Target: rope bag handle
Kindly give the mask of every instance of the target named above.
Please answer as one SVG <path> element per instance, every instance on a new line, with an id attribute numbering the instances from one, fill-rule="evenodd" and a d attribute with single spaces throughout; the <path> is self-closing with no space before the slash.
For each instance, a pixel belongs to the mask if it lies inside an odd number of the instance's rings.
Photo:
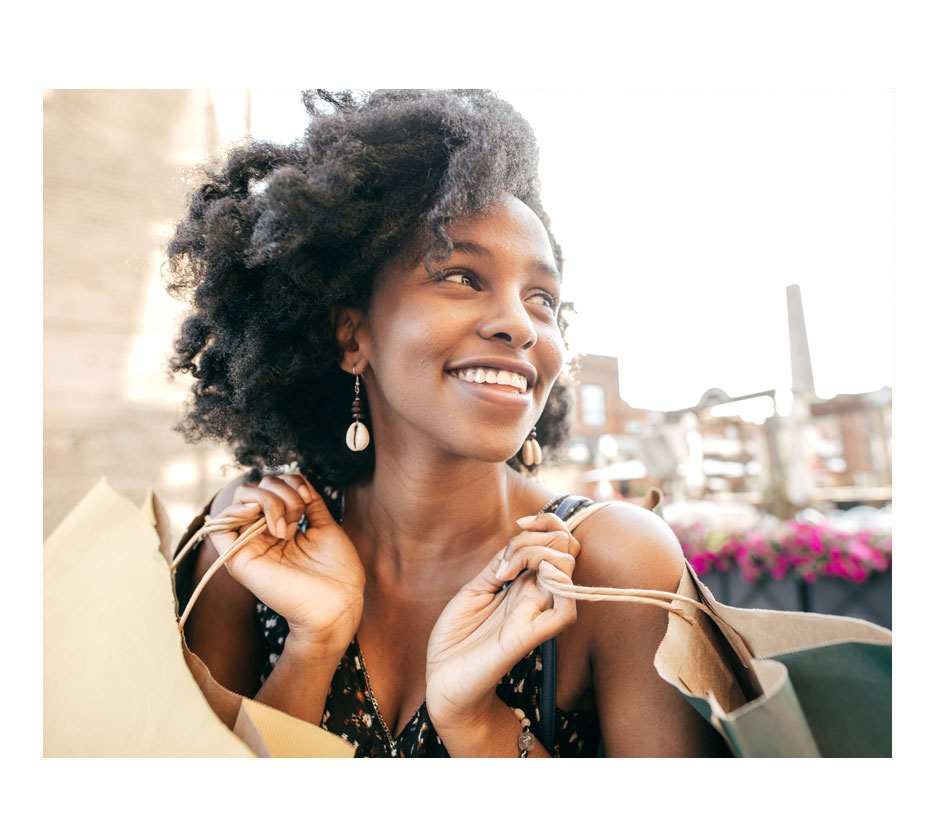
<path id="1" fill-rule="evenodd" d="M 170 570 L 174 571 L 191 549 L 206 536 L 215 533 L 224 533 L 238 530 L 245 523 L 249 523 L 248 528 L 219 556 L 205 573 L 191 595 L 185 609 L 179 618 L 178 625 L 179 631 L 182 631 L 195 603 L 210 579 L 232 556 L 255 537 L 267 530 L 266 518 L 262 515 L 251 522 L 247 519 L 230 516 L 208 517 L 202 527 L 198 529 L 180 550 L 170 564 Z"/>

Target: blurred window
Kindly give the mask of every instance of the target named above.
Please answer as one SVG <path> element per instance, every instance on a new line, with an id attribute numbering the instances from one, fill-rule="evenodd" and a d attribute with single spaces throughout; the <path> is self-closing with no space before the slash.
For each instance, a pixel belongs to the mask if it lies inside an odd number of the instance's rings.
<path id="1" fill-rule="evenodd" d="M 583 424 L 590 426 L 603 426 L 606 422 L 606 413 L 605 392 L 602 386 L 596 385 L 582 385 L 581 390 L 581 407 Z"/>

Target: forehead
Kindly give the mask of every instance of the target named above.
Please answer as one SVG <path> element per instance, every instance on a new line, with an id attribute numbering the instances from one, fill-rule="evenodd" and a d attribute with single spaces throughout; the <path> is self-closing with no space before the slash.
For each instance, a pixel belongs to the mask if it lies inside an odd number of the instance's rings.
<path id="1" fill-rule="evenodd" d="M 489 208 L 480 213 L 453 220 L 446 230 L 454 245 L 454 251 L 471 252 L 478 255 L 511 256 L 549 269 L 556 278 L 560 278 L 551 243 L 542 221 L 529 207 L 514 196 L 504 195 Z"/>

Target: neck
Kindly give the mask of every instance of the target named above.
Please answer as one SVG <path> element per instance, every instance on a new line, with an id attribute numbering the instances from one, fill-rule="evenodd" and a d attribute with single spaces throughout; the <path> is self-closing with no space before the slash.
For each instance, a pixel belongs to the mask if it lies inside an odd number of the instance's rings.
<path id="1" fill-rule="evenodd" d="M 421 463 L 401 462 L 390 453 L 378 452 L 373 476 L 347 488 L 344 527 L 357 547 L 365 566 L 395 583 L 424 583 L 425 578 L 458 578 L 475 573 L 521 529 L 514 522 L 518 516 L 536 513 L 542 504 L 543 489 L 502 463 L 489 463 L 461 458 L 420 459 Z"/>

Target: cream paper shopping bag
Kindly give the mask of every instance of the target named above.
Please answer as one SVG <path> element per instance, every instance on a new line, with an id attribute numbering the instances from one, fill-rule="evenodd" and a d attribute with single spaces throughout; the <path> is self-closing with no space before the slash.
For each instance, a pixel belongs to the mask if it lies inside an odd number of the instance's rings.
<path id="1" fill-rule="evenodd" d="M 44 554 L 43 700 L 45 757 L 156 757 L 353 756 L 353 747 L 322 729 L 221 689 L 198 659 L 184 648 L 178 629 L 172 581 L 155 525 L 162 512 L 155 498 L 148 499 L 146 515 L 102 479 L 47 539 Z M 192 665 L 215 703 L 222 703 L 229 727 L 213 710 L 188 666 Z"/>

